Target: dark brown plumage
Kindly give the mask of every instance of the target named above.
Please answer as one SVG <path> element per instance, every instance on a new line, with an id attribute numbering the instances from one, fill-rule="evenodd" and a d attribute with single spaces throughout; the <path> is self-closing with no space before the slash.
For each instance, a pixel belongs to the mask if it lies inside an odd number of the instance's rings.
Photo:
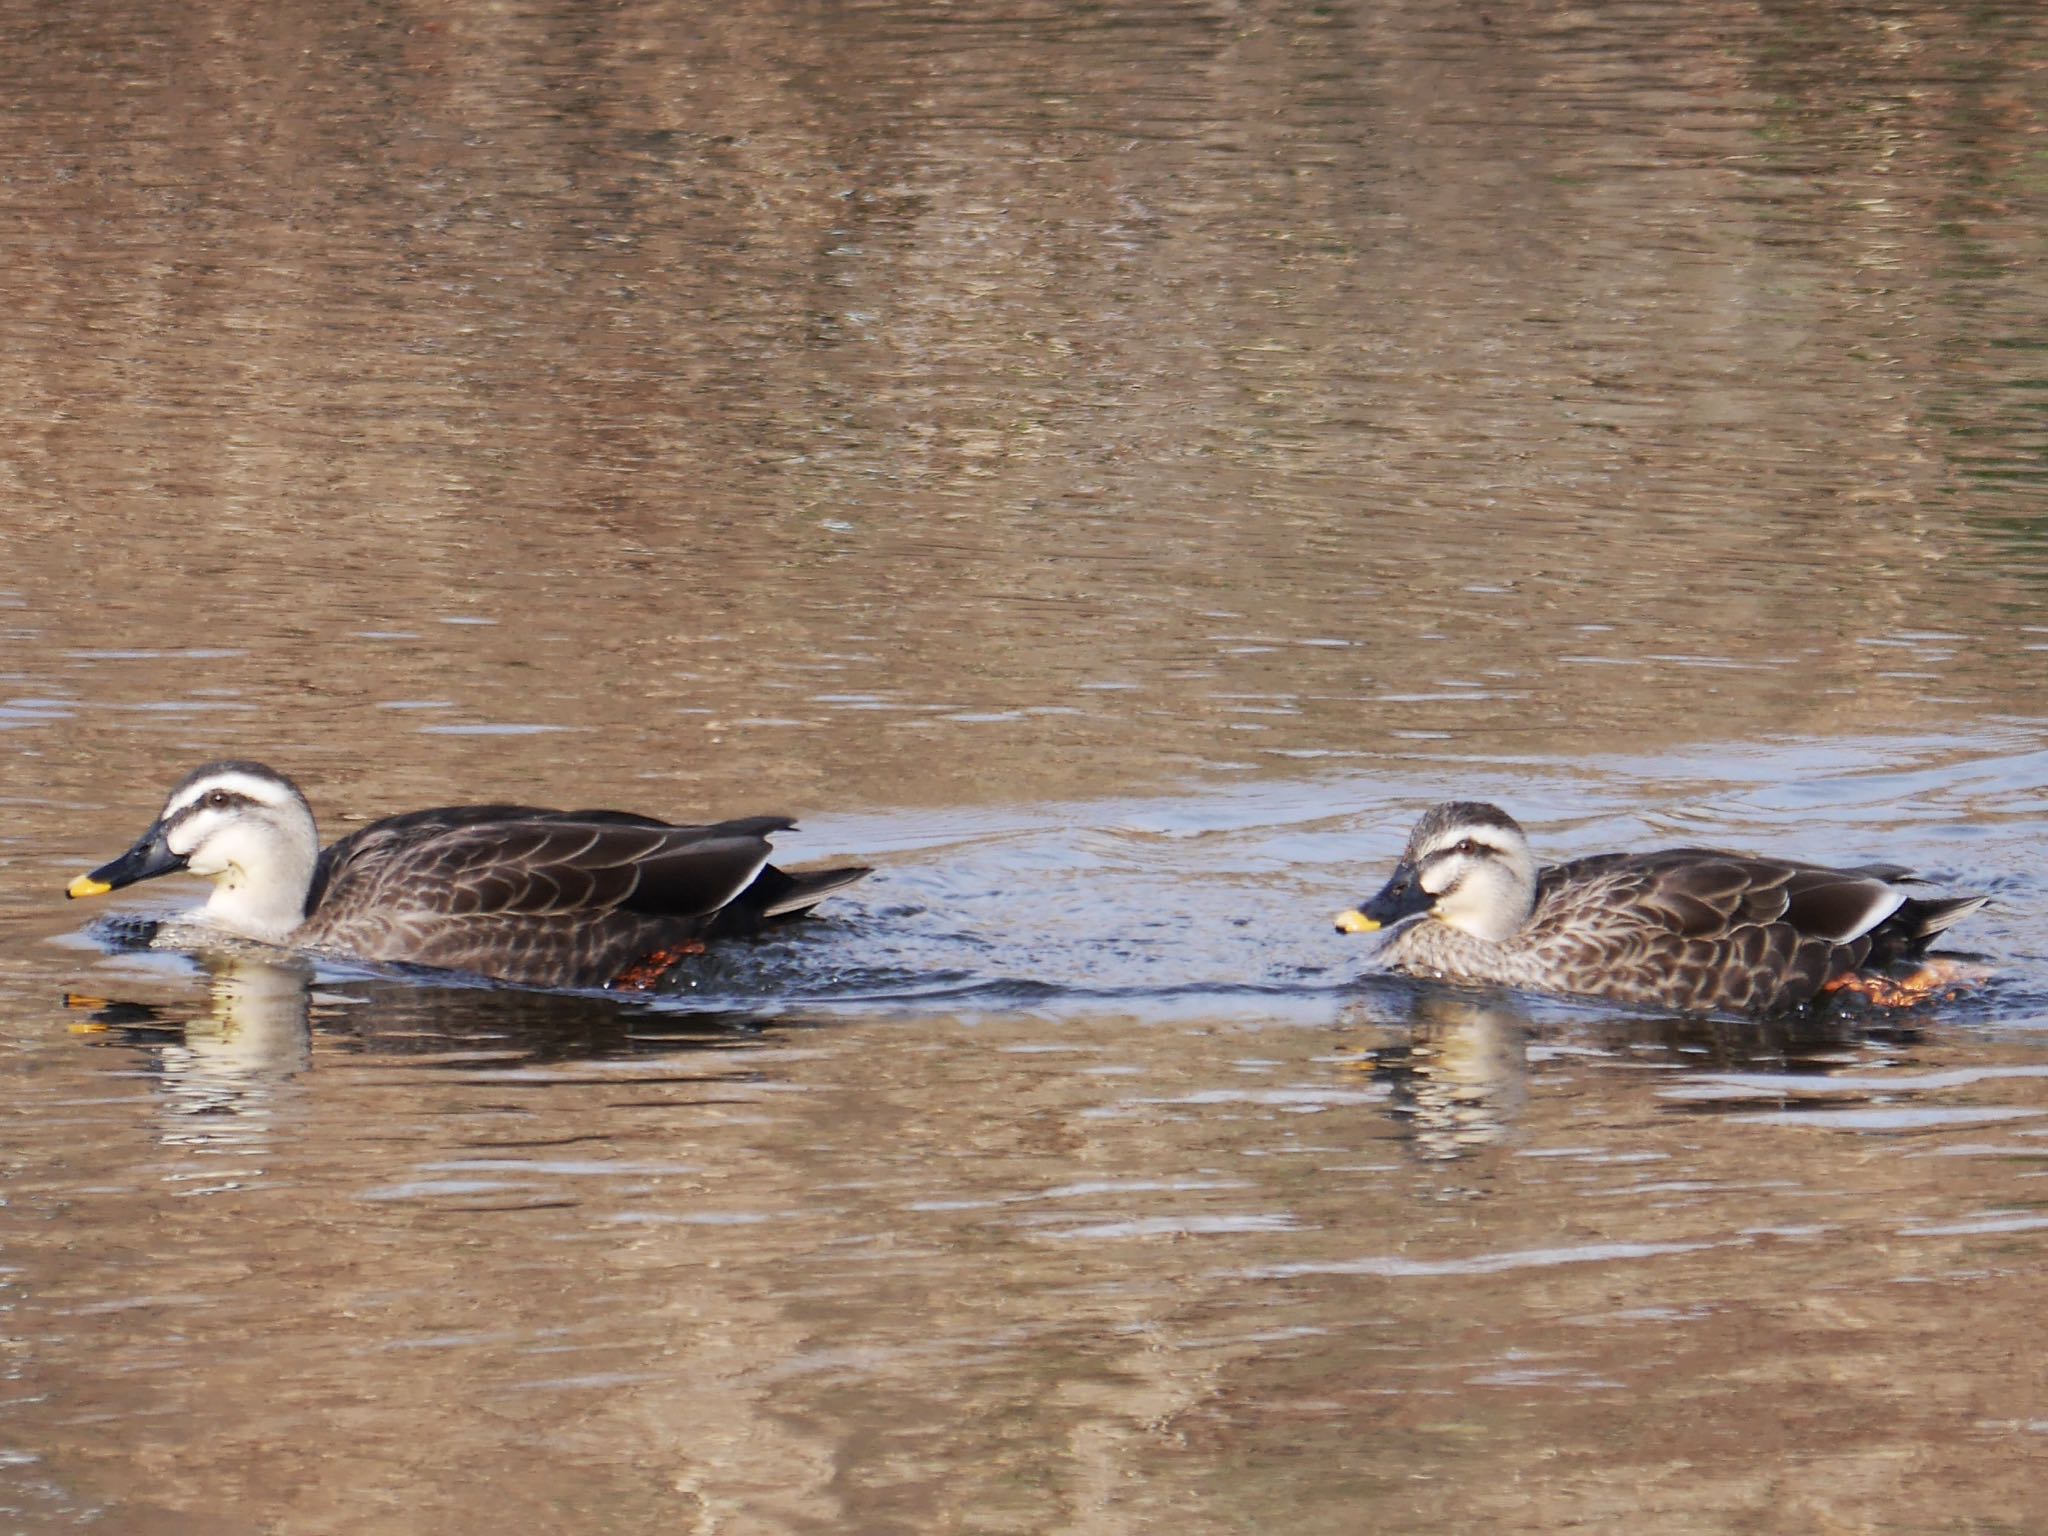
<path id="1" fill-rule="evenodd" d="M 1685 1011 L 1773 1012 L 1806 1004 L 1846 979 L 1917 958 L 1935 936 L 1983 905 L 1986 898 L 1916 896 L 1906 870 L 1880 864 L 1847 869 L 1699 848 L 1599 855 L 1537 870 L 1520 827 L 1493 806 L 1450 803 L 1424 816 L 1386 888 L 1338 923 L 1351 932 L 1389 928 L 1383 957 L 1393 968 L 1460 981 L 1489 982 Z"/>
<path id="2" fill-rule="evenodd" d="M 200 768 L 173 791 L 162 815 L 129 854 L 73 884 L 73 894 L 88 894 L 184 868 L 217 880 L 216 892 L 201 917 L 232 934 L 363 959 L 461 970 L 525 985 L 585 988 L 646 981 L 659 961 L 796 916 L 870 872 L 855 866 L 791 874 L 770 863 L 769 835 L 795 826 L 788 817 L 762 816 L 705 825 L 681 825 L 610 810 L 563 811 L 520 805 L 456 806 L 412 812 L 372 823 L 319 852 L 310 807 L 291 781 L 259 764 L 225 761 Z"/>

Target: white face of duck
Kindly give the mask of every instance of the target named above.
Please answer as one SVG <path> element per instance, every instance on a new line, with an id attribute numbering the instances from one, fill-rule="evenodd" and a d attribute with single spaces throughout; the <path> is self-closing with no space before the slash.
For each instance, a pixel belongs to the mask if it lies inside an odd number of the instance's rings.
<path id="1" fill-rule="evenodd" d="M 314 819 L 305 798 L 287 778 L 254 764 L 219 762 L 196 771 L 174 789 L 157 820 L 126 855 L 72 883 L 73 896 L 97 894 L 158 875 L 183 871 L 214 881 L 215 889 L 203 912 L 204 920 L 236 934 L 272 942 L 284 940 L 302 921 L 319 849 Z"/>
<path id="2" fill-rule="evenodd" d="M 1526 923 L 1533 909 L 1537 880 L 1535 861 L 1523 832 L 1503 814 L 1498 820 L 1451 822 L 1412 851 L 1417 885 L 1433 899 L 1432 915 L 1454 928 L 1491 942 L 1503 942 Z"/>
<path id="3" fill-rule="evenodd" d="M 1364 904 L 1337 916 L 1337 928 L 1348 933 L 1370 932 L 1420 918 L 1432 918 L 1486 941 L 1503 942 L 1527 921 L 1533 910 L 1537 881 L 1536 863 L 1520 827 L 1498 807 L 1474 802 L 1450 802 L 1431 809 L 1418 823 L 1396 868 L 1382 890 Z"/>

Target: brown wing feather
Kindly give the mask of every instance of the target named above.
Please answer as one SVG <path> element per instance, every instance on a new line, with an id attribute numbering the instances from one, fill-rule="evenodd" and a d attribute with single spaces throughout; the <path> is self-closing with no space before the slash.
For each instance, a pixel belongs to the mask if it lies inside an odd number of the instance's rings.
<path id="1" fill-rule="evenodd" d="M 457 915 L 594 913 L 621 910 L 652 916 L 699 916 L 715 912 L 736 898 L 765 866 L 771 850 L 764 834 L 779 818 L 704 827 L 674 826 L 640 820 L 578 822 L 553 812 L 547 821 L 468 820 L 419 835 L 418 824 L 399 835 L 362 839 L 330 872 L 322 900 L 337 906 L 361 902 Z"/>
<path id="2" fill-rule="evenodd" d="M 785 816 L 762 816 L 704 825 L 671 824 L 637 814 L 607 810 L 563 811 L 511 803 L 433 808 L 382 819 L 336 841 L 320 854 L 307 911 L 318 909 L 335 882 L 381 881 L 391 875 L 415 869 L 442 840 L 434 834 L 458 835 L 452 847 L 464 847 L 486 863 L 503 838 L 564 826 L 642 829 L 662 835 L 664 842 L 687 843 L 691 836 L 765 839 L 772 832 L 792 829 L 796 822 Z"/>
<path id="3" fill-rule="evenodd" d="M 1640 855 L 1604 855 L 1544 871 L 1527 940 L 1569 971 L 1607 979 L 1601 990 L 1664 1006 L 1762 1011 L 1795 1005 L 1812 997 L 1826 981 L 1862 964 L 1872 948 L 1872 935 L 1902 907 L 1906 897 L 1871 870 L 1842 870 L 1690 847 Z"/>
<path id="4" fill-rule="evenodd" d="M 801 911 L 868 871 L 853 868 L 788 875 L 770 865 L 769 834 L 795 826 L 787 817 L 763 816 L 705 825 L 674 825 L 627 813 L 495 806 L 445 807 L 386 819 L 334 843 L 321 857 L 302 938 L 309 947 L 327 947 L 364 958 L 457 968 L 542 986 L 605 986 L 648 957 L 716 935 L 753 932 L 765 921 Z"/>
<path id="5" fill-rule="evenodd" d="M 1899 910 L 1907 900 L 1905 893 L 1883 880 L 1859 873 L 1816 868 L 1801 868 L 1788 880 L 1786 921 L 1800 931 L 1842 945 L 1864 937 Z"/>
<path id="6" fill-rule="evenodd" d="M 1871 874 L 1701 849 L 1673 849 L 1650 854 L 1600 856 L 1544 871 L 1535 921 L 1581 922 L 1587 909 L 1601 909 L 1622 920 L 1681 937 L 1711 937 L 1752 925 L 1786 924 L 1792 931 L 1841 945 L 1870 932 L 1902 905 L 1905 895 Z M 1546 904 L 1544 897 L 1564 897 Z"/>

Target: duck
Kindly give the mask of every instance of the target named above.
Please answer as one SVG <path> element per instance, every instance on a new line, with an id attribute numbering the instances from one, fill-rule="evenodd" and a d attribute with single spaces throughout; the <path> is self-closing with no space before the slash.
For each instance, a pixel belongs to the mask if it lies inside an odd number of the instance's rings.
<path id="1" fill-rule="evenodd" d="M 1921 961 L 1931 940 L 1986 904 L 1985 895 L 1918 895 L 1919 881 L 1904 867 L 1876 864 L 1846 868 L 1697 847 L 1600 854 L 1539 868 L 1525 833 L 1511 815 L 1493 804 L 1456 800 L 1431 807 L 1418 821 L 1392 874 L 1375 896 L 1335 918 L 1340 933 L 1383 933 L 1380 960 L 1392 969 L 1421 977 L 1596 999 L 1681 1012 L 1767 1014 L 1804 1008 L 1846 988 L 1887 1004 L 1915 999 L 1886 978 L 1904 962 Z"/>
<path id="2" fill-rule="evenodd" d="M 645 990 L 709 940 L 748 935 L 798 916 L 873 872 L 863 865 L 791 872 L 770 863 L 771 835 L 795 828 L 792 818 L 768 815 L 691 826 L 613 810 L 557 810 L 517 804 L 462 805 L 412 811 L 373 822 L 321 849 L 311 803 L 291 778 L 259 762 L 221 759 L 194 768 L 171 790 L 156 818 L 127 852 L 69 883 L 69 898 L 93 897 L 160 876 L 185 872 L 214 882 L 208 902 L 177 924 L 181 941 L 236 940 L 370 962 L 457 971 L 525 987 Z"/>

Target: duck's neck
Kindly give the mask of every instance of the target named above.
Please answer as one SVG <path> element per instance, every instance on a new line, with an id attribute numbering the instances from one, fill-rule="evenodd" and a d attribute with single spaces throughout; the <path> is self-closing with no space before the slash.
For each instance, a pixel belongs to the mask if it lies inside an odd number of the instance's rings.
<path id="1" fill-rule="evenodd" d="M 242 856 L 212 877 L 215 886 L 202 914 L 205 922 L 237 935 L 269 943 L 284 944 L 305 920 L 307 903 L 318 855 L 317 838 L 309 818 L 302 835 L 276 836 L 242 852 Z"/>
<path id="2" fill-rule="evenodd" d="M 1541 988 L 1545 979 L 1537 959 L 1528 950 L 1466 933 L 1434 918 L 1424 918 L 1396 932 L 1387 951 L 1389 960 L 1397 969 L 1467 982 L 1489 982 Z"/>
<path id="3" fill-rule="evenodd" d="M 1488 862 L 1437 902 L 1434 917 L 1441 925 L 1479 942 L 1496 945 L 1507 943 L 1529 922 L 1534 910 L 1537 880 L 1533 864 L 1525 857 Z"/>

